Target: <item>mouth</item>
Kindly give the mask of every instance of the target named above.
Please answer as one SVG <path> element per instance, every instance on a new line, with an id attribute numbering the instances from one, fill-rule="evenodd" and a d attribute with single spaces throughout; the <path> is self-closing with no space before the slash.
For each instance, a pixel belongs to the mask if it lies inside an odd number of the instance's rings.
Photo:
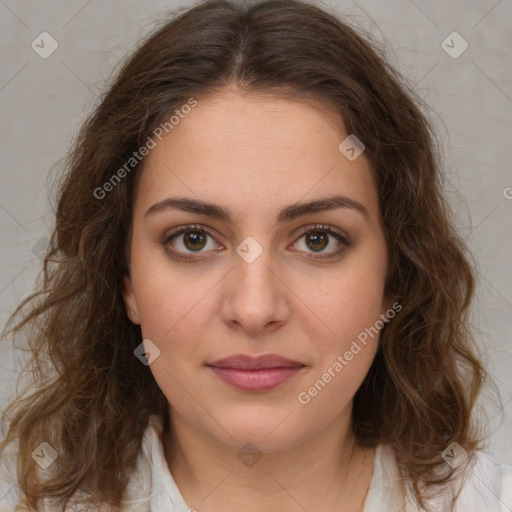
<path id="1" fill-rule="evenodd" d="M 242 354 L 237 355 L 222 359 L 206 365 L 213 373 L 226 383 L 241 390 L 250 391 L 264 391 L 272 389 L 284 383 L 299 373 L 306 365 L 274 354 L 269 354 L 256 357 L 253 357 Z"/>

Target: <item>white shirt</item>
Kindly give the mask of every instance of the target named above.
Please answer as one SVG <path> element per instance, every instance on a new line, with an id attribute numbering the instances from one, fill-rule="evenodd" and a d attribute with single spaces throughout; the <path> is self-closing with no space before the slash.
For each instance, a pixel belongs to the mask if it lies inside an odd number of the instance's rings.
<path id="1" fill-rule="evenodd" d="M 144 434 L 135 469 L 130 478 L 122 508 L 122 512 L 193 512 L 201 510 L 201 503 L 187 505 L 176 484 L 169 470 L 165 456 L 162 438 L 163 422 L 161 417 L 152 414 Z M 469 473 L 465 472 L 466 479 L 456 503 L 455 512 L 512 512 L 512 464 L 496 464 L 485 454 L 479 452 Z M 376 450 L 372 477 L 364 505 L 364 512 L 417 512 L 412 499 L 404 497 L 398 484 L 400 479 L 397 463 L 393 451 L 388 445 L 379 444 Z M 433 510 L 443 512 L 449 510 L 444 501 L 447 497 L 440 496 Z M 19 508 L 4 508 L 0 505 L 0 512 L 25 509 Z M 78 508 L 69 508 L 65 510 L 81 510 Z M 52 510 L 49 506 L 44 510 Z"/>
<path id="2" fill-rule="evenodd" d="M 137 505 L 134 501 L 131 506 L 127 504 L 125 512 L 194 512 L 193 506 L 200 512 L 201 503 L 187 505 L 178 488 L 170 472 L 166 461 L 161 434 L 163 426 L 162 418 L 153 414 L 146 430 L 136 472 L 132 475 L 130 496 L 133 501 L 146 495 L 149 499 Z M 457 501 L 455 512 L 512 512 L 512 465 L 495 463 L 483 453 L 479 453 Z M 373 473 L 364 506 L 364 512 L 417 512 L 417 508 L 413 505 L 412 499 L 406 499 L 401 493 L 398 483 L 400 478 L 397 463 L 393 451 L 389 446 L 381 444 L 376 448 Z M 449 508 L 443 508 L 442 497 L 434 510 L 441 512 Z"/>

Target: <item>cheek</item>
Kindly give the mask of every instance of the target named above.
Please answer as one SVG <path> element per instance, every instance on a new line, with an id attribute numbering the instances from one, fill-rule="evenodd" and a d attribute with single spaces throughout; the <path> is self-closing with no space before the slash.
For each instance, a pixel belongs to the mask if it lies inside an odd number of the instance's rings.
<path id="1" fill-rule="evenodd" d="M 207 292 L 212 285 L 206 286 L 184 274 L 179 272 L 158 273 L 155 268 L 153 275 L 144 275 L 138 290 L 137 298 L 143 339 L 151 340 L 159 349 L 159 355 L 151 364 L 149 368 L 157 384 L 166 396 L 167 400 L 185 416 L 190 414 L 190 396 L 200 399 L 201 392 L 197 388 L 197 370 L 205 361 L 205 335 L 208 331 L 206 324 L 209 317 L 207 309 L 213 306 Z"/>
<path id="2" fill-rule="evenodd" d="M 361 347 L 361 351 L 348 361 L 342 355 L 339 361 L 335 358 L 315 377 L 298 393 L 297 398 L 298 405 L 302 408 L 302 412 L 309 417 L 313 416 L 319 418 L 327 424 L 344 411 L 348 412 L 350 404 L 368 372 L 373 360 L 376 348 L 368 345 L 367 347 Z"/>
<path id="3" fill-rule="evenodd" d="M 154 337 L 163 341 L 175 331 L 182 328 L 183 323 L 193 324 L 191 318 L 200 319 L 201 315 L 197 313 L 203 307 L 202 301 L 213 284 L 213 277 L 200 276 L 200 272 L 190 266 L 177 264 L 167 256 L 163 247 L 142 233 L 140 229 L 135 231 L 134 239 L 139 241 L 132 246 L 131 263 L 131 270 L 133 286 L 136 293 L 136 299 L 143 335 L 150 338 Z"/>
<path id="4" fill-rule="evenodd" d="M 329 403 L 343 404 L 348 402 L 353 396 L 364 379 L 371 365 L 378 347 L 378 342 L 383 324 L 380 316 L 383 311 L 383 298 L 387 261 L 382 247 L 376 247 L 372 250 L 359 253 L 351 259 L 347 258 L 336 277 L 326 281 L 327 286 L 321 296 L 317 294 L 315 307 L 321 312 L 323 321 L 329 328 L 327 337 L 311 331 L 309 338 L 319 340 L 315 348 L 319 358 L 316 372 L 311 377 L 310 387 L 302 390 L 306 393 L 305 399 L 315 400 L 318 407 L 329 407 Z"/>
<path id="5" fill-rule="evenodd" d="M 304 384 L 297 399 L 301 406 L 307 407 L 310 412 L 314 409 L 320 414 L 332 418 L 347 406 L 368 373 L 376 353 L 380 335 L 383 287 L 378 278 L 362 272 L 351 271 L 345 279 L 341 279 L 329 288 L 329 306 L 324 309 L 325 322 L 329 327 L 329 336 L 325 335 L 325 328 L 319 334 L 318 327 L 311 327 L 308 337 L 319 341 L 315 345 L 317 360 L 308 379 Z"/>
<path id="6" fill-rule="evenodd" d="M 137 296 L 139 313 L 143 337 L 152 339 L 162 351 L 173 349 L 179 351 L 187 347 L 190 351 L 204 336 L 204 329 L 202 325 L 208 318 L 207 310 L 210 306 L 210 302 L 207 283 L 202 284 L 199 280 L 191 280 L 177 273 L 171 275 L 164 275 L 145 277 L 143 286 L 139 287 Z"/>
<path id="7" fill-rule="evenodd" d="M 384 289 L 387 263 L 386 258 L 381 256 L 381 251 L 368 251 L 364 253 L 355 253 L 346 259 L 336 273 L 331 273 L 318 282 L 314 288 L 310 285 L 308 289 L 317 291 L 309 294 L 308 305 L 318 314 L 327 328 L 326 345 L 339 345 L 339 350 L 366 329 L 374 326 L 383 310 Z"/>

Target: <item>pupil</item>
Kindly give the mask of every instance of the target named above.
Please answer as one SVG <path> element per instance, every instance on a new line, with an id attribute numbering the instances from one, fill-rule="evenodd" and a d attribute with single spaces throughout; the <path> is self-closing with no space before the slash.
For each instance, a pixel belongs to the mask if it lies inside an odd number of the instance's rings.
<path id="1" fill-rule="evenodd" d="M 204 238 L 203 234 L 197 231 L 193 231 L 195 232 L 189 232 L 185 234 L 185 243 L 188 248 L 192 250 L 199 249 L 203 248 L 201 247 L 197 247 L 198 244 L 201 245 L 201 238 L 205 239 Z M 189 246 L 189 242 L 191 242 L 192 247 Z"/>
<path id="2" fill-rule="evenodd" d="M 318 244 L 324 242 L 320 250 L 325 248 L 327 245 L 327 238 L 324 233 L 316 231 L 316 232 L 310 234 L 308 238 L 308 240 L 313 240 L 312 244 L 311 245 L 308 241 L 308 245 L 311 249 L 315 249 L 315 247 L 310 246 L 313 245 Z"/>

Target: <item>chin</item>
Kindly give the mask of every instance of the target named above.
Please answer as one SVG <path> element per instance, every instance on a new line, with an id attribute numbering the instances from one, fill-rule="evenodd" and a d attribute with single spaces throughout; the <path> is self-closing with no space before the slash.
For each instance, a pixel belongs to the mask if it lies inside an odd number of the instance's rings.
<path id="1" fill-rule="evenodd" d="M 290 448 L 306 440 L 310 429 L 309 421 L 305 420 L 299 422 L 292 408 L 281 408 L 277 413 L 275 409 L 265 410 L 261 407 L 251 409 L 240 410 L 237 415 L 234 411 L 227 417 L 216 416 L 221 424 L 232 436 L 232 437 L 222 428 L 220 432 L 223 442 L 238 450 L 248 443 L 254 444 L 261 452 L 276 452 Z"/>

